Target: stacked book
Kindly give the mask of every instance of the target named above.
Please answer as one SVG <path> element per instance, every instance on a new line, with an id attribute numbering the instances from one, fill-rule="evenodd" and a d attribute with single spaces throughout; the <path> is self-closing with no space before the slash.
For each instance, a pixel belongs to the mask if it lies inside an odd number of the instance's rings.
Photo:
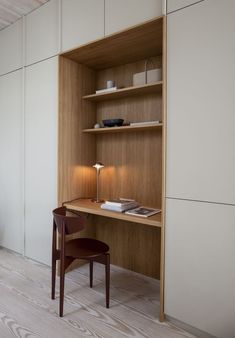
<path id="1" fill-rule="evenodd" d="M 124 212 L 128 210 L 133 209 L 139 206 L 139 204 L 134 200 L 133 200 L 121 198 L 120 199 L 108 200 L 103 204 L 101 206 L 102 209 L 107 210 L 119 212 Z"/>
<path id="2" fill-rule="evenodd" d="M 112 88 L 107 88 L 99 90 L 96 90 L 96 94 L 100 94 L 108 92 L 116 91 L 117 89 L 117 87 L 110 87 Z"/>
<path id="3" fill-rule="evenodd" d="M 162 123 L 160 120 L 155 120 L 153 121 L 148 121 L 136 122 L 132 122 L 131 121 L 130 126 L 150 126 Z"/>

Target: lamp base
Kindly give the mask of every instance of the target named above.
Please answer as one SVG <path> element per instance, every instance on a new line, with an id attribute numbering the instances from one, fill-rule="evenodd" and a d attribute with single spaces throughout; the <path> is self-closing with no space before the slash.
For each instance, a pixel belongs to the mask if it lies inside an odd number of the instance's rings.
<path id="1" fill-rule="evenodd" d="M 97 199 L 92 199 L 91 201 L 95 203 L 103 203 L 104 201 L 105 200 Z"/>

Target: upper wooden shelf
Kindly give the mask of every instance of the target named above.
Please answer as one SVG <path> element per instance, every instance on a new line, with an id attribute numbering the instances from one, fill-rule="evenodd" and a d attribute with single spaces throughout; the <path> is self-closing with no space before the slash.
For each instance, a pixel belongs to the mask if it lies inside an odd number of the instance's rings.
<path id="1" fill-rule="evenodd" d="M 103 69 L 133 62 L 146 59 L 153 56 L 162 54 L 163 19 L 163 16 L 155 19 L 111 35 L 67 52 L 61 54 L 62 56 L 95 69 Z"/>
<path id="2" fill-rule="evenodd" d="M 159 81 L 159 82 L 151 84 L 144 84 L 146 85 L 128 87 L 120 89 L 113 91 L 101 93 L 88 95 L 82 97 L 83 99 L 91 101 L 99 101 L 116 99 L 128 97 L 128 96 L 141 95 L 161 92 L 162 88 L 162 81 Z"/>
<path id="3" fill-rule="evenodd" d="M 87 213 L 116 219 L 120 219 L 126 221 L 137 223 L 144 224 L 157 227 L 161 227 L 162 226 L 161 219 L 161 213 L 154 215 L 150 217 L 144 218 L 136 216 L 129 215 L 122 213 L 110 211 L 105 210 L 101 209 L 100 204 L 91 202 L 91 200 L 89 199 L 79 199 L 74 201 L 68 202 L 65 203 L 66 208 L 73 210 Z"/>
<path id="4" fill-rule="evenodd" d="M 143 131 L 148 130 L 152 130 L 161 129 L 162 127 L 162 123 L 158 123 L 154 124 L 145 125 L 129 126 L 111 127 L 100 128 L 94 129 L 96 128 L 88 129 L 84 129 L 83 132 L 88 133 L 92 133 L 96 134 L 103 133 L 111 133 L 128 132 Z"/>

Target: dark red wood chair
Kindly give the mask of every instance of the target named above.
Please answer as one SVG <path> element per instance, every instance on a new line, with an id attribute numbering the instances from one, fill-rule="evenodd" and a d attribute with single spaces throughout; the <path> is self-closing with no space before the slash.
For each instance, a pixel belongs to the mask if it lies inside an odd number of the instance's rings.
<path id="1" fill-rule="evenodd" d="M 108 245 L 96 239 L 84 238 L 79 238 L 68 240 L 66 240 L 66 236 L 75 233 L 84 229 L 85 225 L 85 220 L 81 215 L 73 214 L 68 216 L 66 207 L 61 207 L 53 210 L 53 227 L 52 250 L 52 289 L 51 298 L 55 299 L 56 266 L 56 261 L 60 260 L 60 306 L 59 313 L 60 317 L 63 317 L 64 291 L 64 287 L 65 271 L 72 262 L 76 259 L 82 259 L 90 261 L 90 287 L 93 287 L 93 261 L 105 264 L 106 294 L 106 307 L 109 308 L 110 271 L 110 258 Z M 57 248 L 57 229 L 59 234 L 59 248 Z"/>

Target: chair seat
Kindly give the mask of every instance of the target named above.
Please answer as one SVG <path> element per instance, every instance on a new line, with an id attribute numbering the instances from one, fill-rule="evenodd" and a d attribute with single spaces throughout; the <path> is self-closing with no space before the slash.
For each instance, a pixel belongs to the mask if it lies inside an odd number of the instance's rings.
<path id="1" fill-rule="evenodd" d="M 66 242 L 66 248 L 65 255 L 68 256 L 76 258 L 84 259 L 88 259 L 97 257 L 108 252 L 110 250 L 109 249 L 108 245 L 107 245 L 101 241 L 95 239 L 85 238 L 77 238 Z"/>

